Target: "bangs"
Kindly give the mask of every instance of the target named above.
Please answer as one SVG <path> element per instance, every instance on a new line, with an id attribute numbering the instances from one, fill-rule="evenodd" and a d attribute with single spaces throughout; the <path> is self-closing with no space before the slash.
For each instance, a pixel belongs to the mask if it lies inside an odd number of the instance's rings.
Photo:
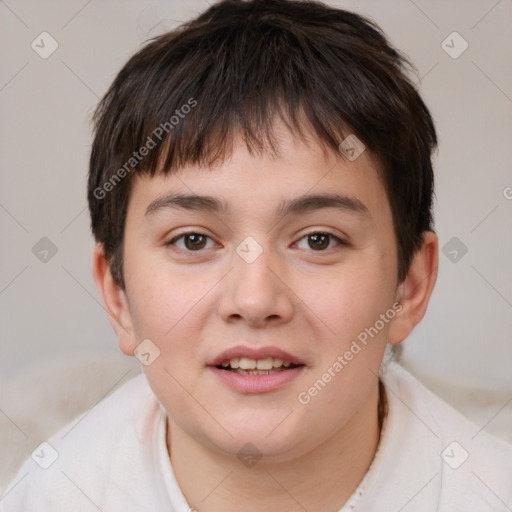
<path id="1" fill-rule="evenodd" d="M 331 119 L 324 124 L 316 118 L 310 118 L 301 106 L 294 110 L 282 100 L 273 104 L 276 98 L 269 96 L 266 101 L 255 106 L 260 109 L 261 117 L 257 118 L 244 115 L 247 110 L 241 102 L 229 107 L 233 117 L 218 119 L 212 119 L 211 123 L 199 122 L 210 113 L 208 109 L 201 109 L 198 103 L 196 112 L 183 120 L 183 125 L 180 131 L 170 133 L 162 142 L 160 147 L 155 149 L 155 160 L 140 168 L 140 173 L 153 176 L 156 172 L 166 174 L 187 165 L 196 165 L 200 167 L 209 168 L 220 165 L 231 156 L 234 144 L 239 141 L 244 143 L 250 156 L 261 156 L 264 152 L 278 158 L 282 127 L 278 121 L 295 136 L 307 142 L 312 139 L 326 154 L 329 149 L 343 155 L 338 150 L 339 144 L 351 130 L 344 127 L 342 121 L 333 124 Z"/>

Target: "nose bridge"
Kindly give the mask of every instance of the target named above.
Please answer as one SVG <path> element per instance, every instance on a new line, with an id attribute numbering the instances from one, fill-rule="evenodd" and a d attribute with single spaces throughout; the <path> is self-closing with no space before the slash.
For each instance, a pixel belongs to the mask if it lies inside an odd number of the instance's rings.
<path id="1" fill-rule="evenodd" d="M 276 256 L 267 245 L 260 244 L 254 237 L 247 237 L 236 247 L 232 257 L 233 270 L 230 274 L 229 284 L 223 292 L 221 312 L 226 319 L 231 316 L 242 317 L 255 325 L 270 317 L 288 318 L 292 312 L 292 306 L 287 289 L 277 277 L 279 264 Z"/>

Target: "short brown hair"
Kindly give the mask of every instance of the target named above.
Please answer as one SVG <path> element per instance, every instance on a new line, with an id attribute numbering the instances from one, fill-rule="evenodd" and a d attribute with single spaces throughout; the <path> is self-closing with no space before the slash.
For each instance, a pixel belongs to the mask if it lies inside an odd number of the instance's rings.
<path id="1" fill-rule="evenodd" d="M 354 133 L 378 161 L 392 213 L 398 253 L 398 281 L 405 279 L 413 256 L 421 245 L 423 231 L 433 231 L 432 206 L 434 183 L 431 154 L 437 143 L 436 132 L 430 113 L 407 74 L 412 67 L 404 55 L 391 46 L 378 26 L 360 15 L 313 1 L 275 0 L 224 0 L 212 6 L 195 19 L 150 41 L 126 63 L 99 104 L 94 114 L 95 132 L 90 161 L 88 196 L 92 228 L 96 241 L 101 242 L 115 281 L 124 289 L 123 262 L 123 236 L 132 176 L 136 173 L 169 173 L 186 164 L 209 165 L 230 156 L 234 138 L 240 136 L 250 152 L 275 151 L 274 120 L 277 115 L 301 136 L 309 128 L 327 148 L 337 151 L 341 140 Z M 144 157 L 138 154 L 145 146 Z"/>

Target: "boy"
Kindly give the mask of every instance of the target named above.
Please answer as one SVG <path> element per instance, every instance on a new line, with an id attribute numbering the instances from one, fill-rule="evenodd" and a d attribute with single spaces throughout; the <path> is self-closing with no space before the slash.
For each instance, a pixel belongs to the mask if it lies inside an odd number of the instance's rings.
<path id="1" fill-rule="evenodd" d="M 60 456 L 45 470 L 28 460 L 17 475 L 29 474 L 1 502 L 5 512 L 74 510 L 133 511 L 403 511 L 511 510 L 512 506 L 512 448 L 480 430 L 427 390 L 395 362 L 382 365 L 386 346 L 401 343 L 424 315 L 437 275 L 438 241 L 432 226 L 433 173 L 430 155 L 437 144 L 435 128 L 427 108 L 405 74 L 406 60 L 389 44 L 377 27 L 360 16 L 319 3 L 278 0 L 225 1 L 214 5 L 196 19 L 150 43 L 126 63 L 96 111 L 88 196 L 96 247 L 92 264 L 95 281 L 123 352 L 140 358 L 144 373 L 122 386 L 81 419 L 48 441 Z"/>

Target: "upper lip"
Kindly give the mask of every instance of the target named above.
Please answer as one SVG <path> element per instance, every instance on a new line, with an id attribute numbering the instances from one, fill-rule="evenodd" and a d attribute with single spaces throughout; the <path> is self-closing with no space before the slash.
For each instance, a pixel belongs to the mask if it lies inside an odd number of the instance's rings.
<path id="1" fill-rule="evenodd" d="M 219 366 L 223 361 L 238 357 L 239 358 L 244 357 L 257 360 L 270 357 L 284 360 L 296 365 L 301 365 L 305 364 L 302 360 L 283 350 L 273 346 L 257 347 L 252 347 L 241 345 L 237 345 L 225 350 L 208 363 L 207 366 Z"/>

